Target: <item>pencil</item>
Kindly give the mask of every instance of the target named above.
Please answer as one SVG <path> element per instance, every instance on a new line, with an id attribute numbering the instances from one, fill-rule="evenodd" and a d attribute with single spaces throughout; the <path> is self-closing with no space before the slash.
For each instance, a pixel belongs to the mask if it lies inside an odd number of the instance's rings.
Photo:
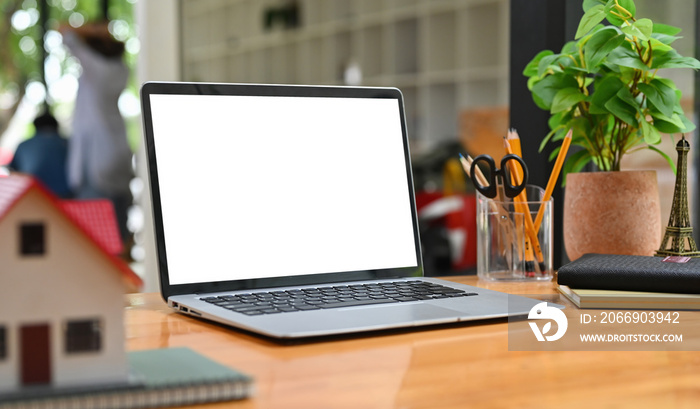
<path id="1" fill-rule="evenodd" d="M 527 234 L 524 238 L 527 247 L 526 262 L 526 275 L 533 275 L 537 273 L 536 266 L 540 266 L 540 273 L 545 269 L 543 264 L 538 265 L 534 261 L 535 256 L 532 248 L 533 246 L 531 240 Z M 519 135 L 515 129 L 510 128 L 507 133 L 506 139 L 511 148 L 513 153 L 522 158 L 522 150 L 521 141 Z M 527 205 L 527 197 L 525 193 L 524 208 L 521 207 L 521 213 L 523 210 L 529 214 L 529 208 Z M 534 230 L 536 234 L 539 230 L 535 228 Z"/>
<path id="2" fill-rule="evenodd" d="M 524 213 L 524 216 L 526 233 L 530 240 L 535 256 L 541 265 L 544 261 L 543 256 L 535 228 L 531 213 L 527 204 L 527 195 L 524 189 L 520 194 L 515 197 L 516 206 L 520 208 L 520 212 Z M 521 169 L 517 166 L 512 166 L 510 169 L 515 178 L 514 185 L 519 185 L 523 180 L 524 176 Z M 514 153 L 507 138 L 504 138 L 504 144 L 507 154 L 514 154 Z"/>
<path id="3" fill-rule="evenodd" d="M 511 128 L 508 132 L 506 138 L 511 147 L 512 151 L 518 156 L 522 158 L 522 153 L 521 142 L 518 134 L 516 130 Z"/>
<path id="4" fill-rule="evenodd" d="M 572 140 L 573 129 L 570 129 L 567 133 L 563 141 L 545 190 L 542 200 L 543 205 L 540 206 L 534 224 L 535 230 L 539 232 L 544 214 L 544 203 L 550 200 L 552 194 L 565 159 Z"/>
<path id="5" fill-rule="evenodd" d="M 520 231 L 518 243 L 523 243 L 525 247 L 524 254 L 524 274 L 527 276 L 533 276 L 537 274 L 537 268 L 538 264 L 535 262 L 535 258 L 532 241 L 529 232 L 524 233 Z M 511 154 L 521 155 L 521 148 L 519 136 L 514 130 L 510 129 L 504 139 L 504 146 L 506 149 L 506 154 Z M 530 213 L 526 201 L 526 193 L 522 191 L 525 195 L 515 197 L 513 202 L 517 212 L 522 214 L 525 221 L 525 214 Z M 511 177 L 517 186 L 524 179 L 524 175 L 516 170 L 517 166 L 510 166 Z"/>
<path id="6" fill-rule="evenodd" d="M 466 158 L 460 153 L 460 161 L 465 172 L 471 179 L 471 164 L 473 160 L 468 154 Z M 488 182 L 477 165 L 475 172 L 475 177 L 482 186 L 488 185 Z"/>

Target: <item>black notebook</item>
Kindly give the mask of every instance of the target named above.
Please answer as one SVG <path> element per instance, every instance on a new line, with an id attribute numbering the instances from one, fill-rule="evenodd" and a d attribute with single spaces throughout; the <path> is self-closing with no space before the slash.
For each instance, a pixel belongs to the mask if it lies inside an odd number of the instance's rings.
<path id="1" fill-rule="evenodd" d="M 249 376 L 207 358 L 188 348 L 169 348 L 128 352 L 127 356 L 131 374 L 129 382 L 125 384 L 78 387 L 54 389 L 50 388 L 33 388 L 0 395 L 0 408 L 24 409 L 63 408 L 89 408 L 132 409 L 187 405 L 247 398 L 251 394 L 253 382 Z"/>
<path id="2" fill-rule="evenodd" d="M 558 271 L 558 284 L 578 289 L 595 289 L 635 291 L 700 294 L 700 258 L 695 258 L 674 256 L 670 257 L 663 257 L 620 255 L 586 254 L 578 259 L 563 266 Z"/>

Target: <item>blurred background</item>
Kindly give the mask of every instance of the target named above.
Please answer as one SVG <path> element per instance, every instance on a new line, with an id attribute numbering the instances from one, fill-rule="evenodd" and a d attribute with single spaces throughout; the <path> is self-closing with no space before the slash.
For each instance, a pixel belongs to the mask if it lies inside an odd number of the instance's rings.
<path id="1" fill-rule="evenodd" d="M 513 84 L 525 84 L 521 64 L 512 57 L 521 52 L 532 58 L 526 38 L 513 38 L 513 29 L 542 31 L 546 37 L 564 37 L 549 26 L 562 26 L 565 34 L 576 30 L 572 25 L 582 14 L 579 0 L 90 0 L 0 0 L 0 145 L 0 165 L 8 165 L 18 144 L 33 134 L 32 119 L 48 105 L 59 122 L 63 134 L 69 137 L 80 66 L 65 48 L 57 26 L 68 23 L 75 28 L 106 17 L 112 36 L 125 43 L 125 61 L 131 69 L 130 83 L 117 102 L 127 123 L 129 145 L 134 153 L 133 206 L 129 214 L 129 227 L 135 238 L 129 256 L 136 271 L 145 277 L 147 291 L 157 291 L 156 271 L 140 120 L 139 87 L 145 80 L 394 86 L 404 93 L 426 267 L 428 275 L 473 273 L 475 266 L 473 189 L 454 161 L 458 153 L 502 155 L 502 137 L 513 123 L 511 114 L 532 98 L 514 94 Z M 682 55 L 696 56 L 697 0 L 636 0 L 638 14 L 682 28 L 682 38 L 674 44 Z M 658 170 L 664 228 L 670 213 L 675 176 L 657 154 L 630 154 L 624 168 Z M 668 73 L 682 91 L 685 113 L 694 118 L 695 73 L 687 69 Z M 692 218 L 695 211 L 696 173 L 694 159 L 688 171 Z M 521 135 L 538 148 L 542 135 L 518 125 Z M 675 142 L 665 137 L 661 149 L 676 160 Z M 543 11 L 534 18 L 512 11 L 525 7 Z M 199 171 L 202 167 L 183 157 L 183 170 Z M 531 168 L 541 161 L 524 157 Z M 192 135 L 191 144 L 197 144 L 197 135 Z M 564 248 L 555 243 L 555 252 Z M 692 136 L 691 147 L 698 145 Z"/>

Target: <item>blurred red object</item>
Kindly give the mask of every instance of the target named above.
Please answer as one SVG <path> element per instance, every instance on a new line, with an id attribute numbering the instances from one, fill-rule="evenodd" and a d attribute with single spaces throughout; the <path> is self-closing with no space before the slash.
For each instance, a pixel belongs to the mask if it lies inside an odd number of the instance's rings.
<path id="1" fill-rule="evenodd" d="M 0 166 L 7 166 L 11 161 L 13 157 L 13 152 L 5 148 L 0 147 Z"/>
<path id="2" fill-rule="evenodd" d="M 468 193 L 458 193 L 446 195 L 441 192 L 417 192 L 416 197 L 416 203 L 419 219 L 424 224 L 436 224 L 446 229 L 452 272 L 462 272 L 476 267 L 476 198 L 474 194 Z"/>

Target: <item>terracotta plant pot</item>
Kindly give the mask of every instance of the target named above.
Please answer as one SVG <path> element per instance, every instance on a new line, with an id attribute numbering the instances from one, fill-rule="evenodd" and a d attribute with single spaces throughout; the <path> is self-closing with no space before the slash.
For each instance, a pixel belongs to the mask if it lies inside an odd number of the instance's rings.
<path id="1" fill-rule="evenodd" d="M 566 252 L 570 260 L 574 260 L 587 253 L 638 255 L 652 256 L 660 244 L 662 231 L 657 177 L 655 171 L 622 171 L 618 172 L 589 172 L 568 174 L 565 192 L 563 220 L 564 239 Z"/>

